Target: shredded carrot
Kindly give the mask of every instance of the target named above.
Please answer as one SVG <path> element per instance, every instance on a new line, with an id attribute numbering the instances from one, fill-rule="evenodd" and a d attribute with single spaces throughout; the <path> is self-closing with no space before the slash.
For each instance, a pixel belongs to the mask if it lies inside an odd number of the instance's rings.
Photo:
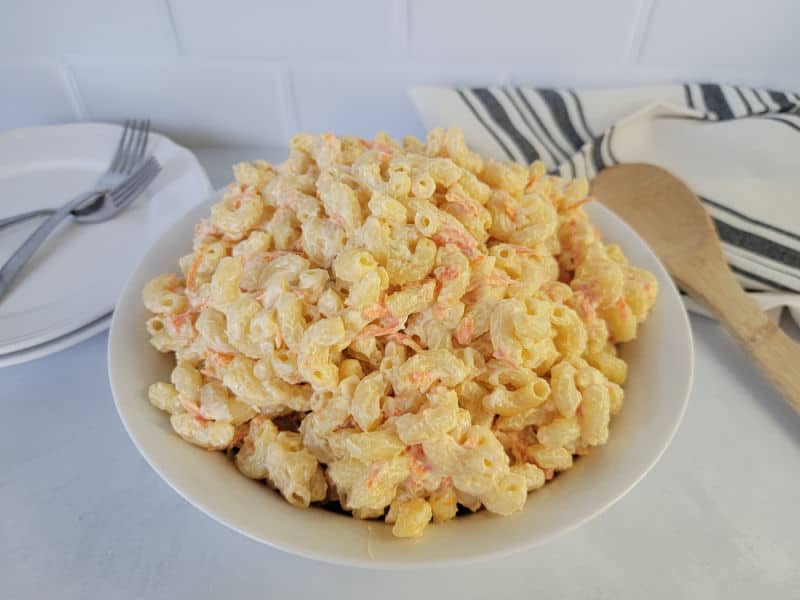
<path id="1" fill-rule="evenodd" d="M 297 255 L 305 258 L 304 252 L 300 250 L 273 250 L 250 255 L 246 258 L 245 263 L 248 266 L 255 262 L 261 262 L 268 263 L 280 257 L 290 255 Z"/>
<path id="2" fill-rule="evenodd" d="M 425 458 L 424 446 L 420 443 L 416 443 L 411 445 L 407 447 L 407 452 L 411 457 L 416 459 L 421 460 Z"/>
<path id="3" fill-rule="evenodd" d="M 477 250 L 477 242 L 474 237 L 464 230 L 452 225 L 444 225 L 431 237 L 437 245 L 442 246 L 449 244 L 453 244 L 468 258 L 472 258 L 479 254 Z"/>
<path id="4" fill-rule="evenodd" d="M 439 266 L 434 270 L 434 274 L 437 279 L 441 281 L 449 281 L 457 279 L 460 273 L 458 268 L 455 265 Z"/>
<path id="5" fill-rule="evenodd" d="M 497 269 L 494 269 L 487 277 L 485 280 L 480 280 L 471 282 L 466 289 L 467 293 L 479 288 L 488 286 L 497 287 L 508 285 L 513 282 L 513 279 L 504 272 Z"/>
<path id="6" fill-rule="evenodd" d="M 182 394 L 179 397 L 180 404 L 185 410 L 197 419 L 204 421 L 208 421 L 202 414 L 198 405 Z"/>
<path id="7" fill-rule="evenodd" d="M 225 366 L 229 364 L 233 360 L 234 356 L 231 354 L 223 353 L 219 352 L 209 349 L 208 353 L 210 361 Z"/>
<path id="8" fill-rule="evenodd" d="M 508 200 L 504 200 L 499 204 L 508 217 L 513 220 L 515 219 L 517 214 L 516 209 Z"/>
<path id="9" fill-rule="evenodd" d="M 472 318 L 466 315 L 461 321 L 454 332 L 456 340 L 459 344 L 464 345 L 468 344 L 472 339 L 474 328 L 474 322 Z"/>
<path id="10" fill-rule="evenodd" d="M 420 352 L 424 350 L 424 348 L 409 336 L 401 332 L 395 332 L 387 336 L 387 341 L 393 341 L 399 343 L 408 347 L 412 349 L 416 352 Z"/>
<path id="11" fill-rule="evenodd" d="M 513 369 L 519 368 L 510 358 L 505 350 L 499 349 L 493 352 L 493 356 L 500 362 Z"/>
<path id="12" fill-rule="evenodd" d="M 565 210 L 570 211 L 568 210 L 573 210 L 585 204 L 595 200 L 594 196 L 588 196 L 583 199 L 566 207 Z"/>
<path id="13" fill-rule="evenodd" d="M 515 253 L 519 254 L 528 255 L 533 255 L 538 253 L 536 249 L 525 246 L 510 244 Z"/>
<path id="14" fill-rule="evenodd" d="M 383 462 L 377 462 L 372 465 L 370 472 L 366 480 L 366 486 L 369 488 L 373 487 L 377 478 L 382 470 L 385 463 Z"/>
<path id="15" fill-rule="evenodd" d="M 334 428 L 333 431 L 335 432 L 347 429 L 354 428 L 355 426 L 355 422 L 352 417 L 353 416 L 348 416 L 346 420 Z"/>
<path id="16" fill-rule="evenodd" d="M 384 144 L 360 138 L 359 143 L 366 148 L 372 150 L 372 149 L 377 150 L 381 153 L 378 156 L 380 160 L 386 160 L 390 157 L 388 156 L 383 157 L 381 154 L 386 154 L 390 155 L 393 154 L 394 150 L 391 146 Z"/>
<path id="17" fill-rule="evenodd" d="M 377 303 L 362 310 L 362 317 L 369 320 L 380 318 L 389 314 L 388 309 L 381 303 Z"/>
<path id="18" fill-rule="evenodd" d="M 426 381 L 429 377 L 429 373 L 425 371 L 414 371 L 409 373 L 407 377 L 408 381 L 414 383 L 421 383 Z"/>
<path id="19" fill-rule="evenodd" d="M 383 323 L 377 323 L 369 325 L 360 331 L 356 337 L 358 338 L 369 337 L 378 337 L 395 333 L 404 328 L 405 324 L 405 319 L 402 320 L 392 317 Z"/>
<path id="20" fill-rule="evenodd" d="M 507 285 L 512 283 L 513 279 L 506 273 L 498 269 L 494 269 L 490 274 L 486 282 L 491 285 Z"/>
<path id="21" fill-rule="evenodd" d="M 195 253 L 193 260 L 187 273 L 186 282 L 186 288 L 190 291 L 194 291 L 196 286 L 196 279 L 198 270 L 205 251 L 205 246 L 201 246 Z"/>
<path id="22" fill-rule="evenodd" d="M 468 449 L 473 449 L 477 447 L 478 441 L 477 439 L 473 438 L 469 438 L 462 444 L 463 448 Z"/>
<path id="23" fill-rule="evenodd" d="M 468 214 L 474 217 L 479 214 L 479 208 L 475 201 L 471 199 L 462 197 L 456 194 L 448 193 L 445 197 L 448 202 L 460 207 Z"/>

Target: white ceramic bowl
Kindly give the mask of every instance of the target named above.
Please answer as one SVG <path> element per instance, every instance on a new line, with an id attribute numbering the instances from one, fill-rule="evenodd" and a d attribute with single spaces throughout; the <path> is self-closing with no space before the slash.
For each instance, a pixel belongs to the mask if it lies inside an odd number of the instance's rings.
<path id="1" fill-rule="evenodd" d="M 528 548 L 574 528 L 604 511 L 631 489 L 654 465 L 672 440 L 686 408 L 692 380 L 693 352 L 691 333 L 685 309 L 669 276 L 654 254 L 628 226 L 604 207 L 594 204 L 586 207 L 604 238 L 618 243 L 633 263 L 653 271 L 662 287 L 655 309 L 635 342 L 625 345 L 622 354 L 631 365 L 624 410 L 612 420 L 610 442 L 577 461 L 574 468 L 560 475 L 544 488 L 531 494 L 523 511 L 510 517 L 495 516 L 483 511 L 428 528 L 421 540 L 398 540 L 391 537 L 390 527 L 378 522 L 362 521 L 316 508 L 306 510 L 293 507 L 263 484 L 245 478 L 222 453 L 211 453 L 189 445 L 172 432 L 167 416 L 150 405 L 145 394 L 150 382 L 168 380 L 174 358 L 160 354 L 150 347 L 144 325 L 146 314 L 140 299 L 141 289 L 152 276 L 177 269 L 177 258 L 190 248 L 194 224 L 207 214 L 207 204 L 198 206 L 178 221 L 148 252 L 127 283 L 114 314 L 109 341 L 110 380 L 118 412 L 134 444 L 157 473 L 186 500 L 212 518 L 249 537 L 294 554 L 340 564 L 388 568 L 450 565 L 479 560 Z"/>

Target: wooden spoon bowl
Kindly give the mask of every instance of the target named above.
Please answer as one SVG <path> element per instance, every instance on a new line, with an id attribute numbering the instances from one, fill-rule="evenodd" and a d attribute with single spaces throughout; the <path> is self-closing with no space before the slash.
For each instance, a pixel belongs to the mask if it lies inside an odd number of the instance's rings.
<path id="1" fill-rule="evenodd" d="M 742 289 L 725 260 L 714 225 L 697 197 L 685 183 L 664 169 L 653 165 L 632 163 L 611 167 L 601 172 L 592 183 L 592 194 L 634 228 L 651 247 L 684 290 L 711 309 L 745 349 L 793 408 L 800 414 L 800 345 L 792 341 L 760 308 Z"/>

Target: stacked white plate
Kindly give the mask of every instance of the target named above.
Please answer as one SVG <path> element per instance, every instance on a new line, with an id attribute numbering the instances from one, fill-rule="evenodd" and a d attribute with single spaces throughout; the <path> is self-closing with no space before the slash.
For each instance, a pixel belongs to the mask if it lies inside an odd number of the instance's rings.
<path id="1" fill-rule="evenodd" d="M 129 274 L 155 240 L 182 215 L 208 197 L 211 187 L 206 173 L 192 153 L 163 136 L 152 133 L 147 151 L 158 158 L 163 170 L 144 195 L 115 219 L 101 224 L 83 225 L 68 221 L 57 230 L 20 275 L 10 292 L 0 300 L 0 368 L 44 356 L 76 344 L 106 329 L 110 323 L 112 310 Z M 56 207 L 90 187 L 106 168 L 118 142 L 122 129 L 117 125 L 77 123 L 67 125 L 22 129 L 0 133 L 0 218 L 35 209 Z M 0 230 L 0 265 L 4 262 L 42 220 L 38 219 Z"/>

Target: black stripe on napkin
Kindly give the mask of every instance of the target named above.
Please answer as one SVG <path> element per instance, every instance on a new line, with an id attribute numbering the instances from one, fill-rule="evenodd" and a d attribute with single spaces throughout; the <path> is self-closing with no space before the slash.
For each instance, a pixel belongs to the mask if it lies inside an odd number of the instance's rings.
<path id="1" fill-rule="evenodd" d="M 719 120 L 728 120 L 733 118 L 733 113 L 728 103 L 720 86 L 712 84 L 700 84 L 700 88 L 704 103 L 706 106 L 707 110 L 715 114 Z"/>
<path id="2" fill-rule="evenodd" d="M 771 112 L 769 107 L 759 94 L 757 90 L 753 88 L 749 88 L 754 97 L 761 105 L 764 108 L 755 112 L 758 114 L 765 114 Z"/>
<path id="3" fill-rule="evenodd" d="M 736 276 L 740 284 L 746 292 L 758 292 L 762 293 L 777 292 L 778 290 L 761 282 L 756 281 L 738 272 L 735 276 Z"/>
<path id="4" fill-rule="evenodd" d="M 695 107 L 690 87 L 690 84 L 684 84 L 683 87 L 684 88 L 685 100 L 688 107 L 694 109 Z"/>
<path id="5" fill-rule="evenodd" d="M 748 279 L 745 275 L 739 275 L 739 280 L 745 292 L 750 293 L 756 293 L 773 292 L 776 291 L 765 284 Z"/>
<path id="6" fill-rule="evenodd" d="M 751 272 L 732 264 L 729 266 L 733 272 L 761 283 L 773 289 L 779 290 L 792 293 L 796 293 L 800 292 L 800 288 L 794 289 Z"/>
<path id="7" fill-rule="evenodd" d="M 736 92 L 744 105 L 746 106 L 747 116 L 753 115 L 753 109 L 750 103 L 746 98 L 740 87 L 736 86 L 733 86 L 734 91 Z"/>
<path id="8" fill-rule="evenodd" d="M 592 153 L 591 151 L 592 161 L 593 165 L 597 173 L 601 172 L 606 166 L 605 162 L 602 156 L 602 146 L 605 135 L 600 137 L 595 139 L 592 144 Z"/>
<path id="9" fill-rule="evenodd" d="M 764 116 L 763 119 L 769 120 L 782 123 L 800 132 L 800 125 L 793 122 L 784 118 L 776 116 Z"/>
<path id="10" fill-rule="evenodd" d="M 484 128 L 498 144 L 503 150 L 509 159 L 514 162 L 515 158 L 501 138 L 497 135 L 479 113 L 472 105 L 464 92 L 460 90 L 456 90 L 459 96 L 471 112 Z"/>
<path id="11" fill-rule="evenodd" d="M 562 97 L 556 91 L 548 89 L 538 89 L 538 93 L 548 107 L 552 115 L 562 134 L 572 147 L 573 151 L 581 147 L 584 142 L 577 132 L 569 117 L 566 105 Z"/>
<path id="12" fill-rule="evenodd" d="M 736 227 L 716 218 L 712 217 L 721 240 L 727 243 L 759 255 L 767 257 L 774 261 L 800 270 L 800 252 L 777 242 L 756 234 Z M 793 277 L 799 277 L 795 273 Z"/>
<path id="13" fill-rule="evenodd" d="M 577 177 L 577 166 L 573 158 L 574 150 L 571 148 L 565 148 L 557 139 L 550 127 L 547 126 L 540 116 L 538 111 L 533 107 L 521 88 L 516 88 L 517 95 L 524 104 L 537 123 L 548 138 L 553 144 L 566 158 L 569 169 L 567 176 L 572 178 Z M 556 165 L 553 172 L 558 172 L 560 165 Z M 535 90 L 531 90 L 531 93 L 535 93 Z"/>
<path id="14" fill-rule="evenodd" d="M 567 92 L 574 100 L 577 107 L 578 112 L 581 123 L 583 127 L 590 139 L 596 137 L 589 126 L 585 115 L 581 101 L 579 97 L 574 90 L 567 90 Z"/>
<path id="15" fill-rule="evenodd" d="M 606 135 L 607 139 L 607 145 L 608 153 L 614 165 L 620 164 L 620 162 L 613 151 L 612 145 L 613 139 L 613 135 L 616 127 L 612 125 L 609 129 Z"/>
<path id="16" fill-rule="evenodd" d="M 511 104 L 521 120 L 522 120 L 530 134 L 529 138 L 534 145 L 542 149 L 537 151 L 541 158 L 547 163 L 547 158 L 550 158 L 550 164 L 556 165 L 564 159 L 543 137 L 542 133 L 535 127 L 530 118 L 529 114 L 522 106 L 520 101 L 513 95 L 509 89 L 503 88 L 501 91 Z"/>
<path id="17" fill-rule="evenodd" d="M 703 196 L 698 196 L 702 202 L 735 216 L 745 221 L 764 228 L 786 236 L 793 239 L 800 241 L 800 236 L 787 230 L 778 227 L 762 221 L 757 220 L 748 215 L 717 202 Z"/>
<path id="18" fill-rule="evenodd" d="M 765 293 L 774 292 L 775 290 L 762 283 L 751 280 L 749 283 L 753 285 L 759 285 L 759 287 L 755 287 L 744 285 L 747 276 L 739 274 L 740 275 L 739 280 L 742 285 L 745 292 L 752 293 Z M 695 298 L 693 298 L 685 291 L 678 286 L 679 295 L 684 298 L 691 298 L 699 304 L 703 305 L 703 302 Z"/>
<path id="19" fill-rule="evenodd" d="M 731 111 L 734 119 L 742 118 L 748 116 L 748 108 L 747 103 L 739 93 L 734 86 L 728 85 L 722 85 L 720 88 Z"/>
<path id="20" fill-rule="evenodd" d="M 534 110 L 527 99 L 519 88 L 515 88 L 510 91 L 506 90 L 507 95 L 512 99 L 512 92 L 515 93 L 520 102 L 525 106 L 527 114 L 531 116 L 540 130 L 541 130 L 546 138 L 545 140 L 540 136 L 536 136 L 548 149 L 556 160 L 556 163 L 559 159 L 558 154 L 564 159 L 569 159 L 571 153 L 561 147 L 544 124 L 541 119 L 536 110 Z"/>
<path id="21" fill-rule="evenodd" d="M 781 92 L 777 91 L 767 91 L 770 97 L 779 107 L 778 112 L 788 112 L 794 107 L 794 103 L 790 101 L 787 95 Z"/>
<path id="22" fill-rule="evenodd" d="M 539 158 L 539 155 L 527 139 L 515 127 L 506 111 L 490 90 L 483 88 L 475 88 L 471 90 L 475 96 L 483 105 L 489 115 L 492 119 L 508 136 L 514 143 L 520 151 L 527 162 L 530 163 Z"/>
<path id="23" fill-rule="evenodd" d="M 693 91 L 694 84 L 683 84 L 684 94 L 684 98 L 687 108 L 702 113 L 698 115 L 683 115 L 679 114 L 669 115 L 662 115 L 658 118 L 666 119 L 687 120 L 699 121 L 718 120 L 717 114 L 708 110 L 703 106 L 697 106 L 703 103 L 702 93 L 697 96 Z"/>
<path id="24" fill-rule="evenodd" d="M 776 105 L 775 101 L 774 101 L 770 92 L 766 90 L 758 90 L 754 89 L 753 91 L 759 98 L 766 108 L 765 112 L 770 113 L 774 113 L 778 112 L 780 107 Z"/>
<path id="25" fill-rule="evenodd" d="M 591 144 L 591 154 L 592 164 L 597 173 L 609 166 L 619 164 L 618 160 L 614 154 L 611 147 L 611 143 L 614 130 L 614 126 L 611 126 L 607 132 L 593 140 Z"/>

